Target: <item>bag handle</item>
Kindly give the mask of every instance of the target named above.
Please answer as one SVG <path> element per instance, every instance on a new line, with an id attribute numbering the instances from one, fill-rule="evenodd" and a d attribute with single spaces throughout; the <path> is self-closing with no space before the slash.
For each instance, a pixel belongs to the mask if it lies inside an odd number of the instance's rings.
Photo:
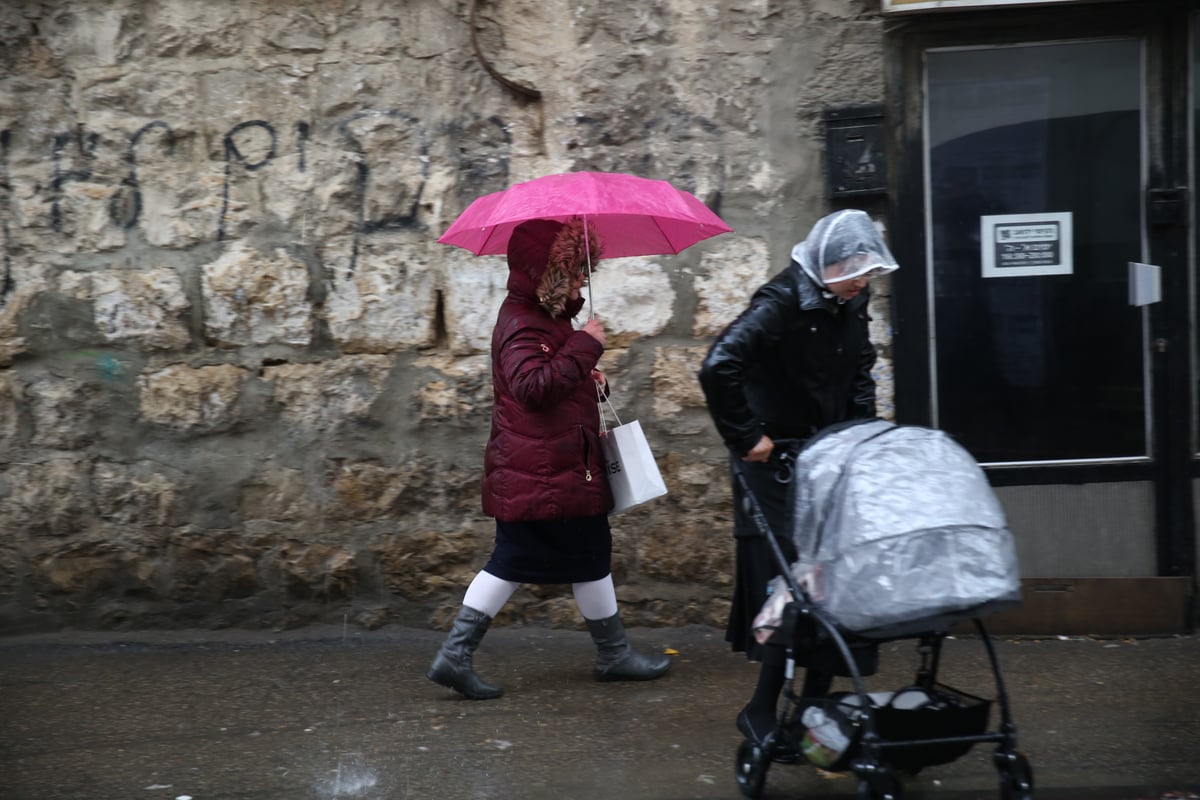
<path id="1" fill-rule="evenodd" d="M 600 435 L 605 435 L 609 429 L 606 419 L 605 410 L 606 405 L 616 422 L 616 426 L 622 425 L 619 417 L 609 398 L 604 394 L 602 385 L 597 381 L 593 381 L 596 387 L 598 402 L 600 427 L 599 428 Z"/>

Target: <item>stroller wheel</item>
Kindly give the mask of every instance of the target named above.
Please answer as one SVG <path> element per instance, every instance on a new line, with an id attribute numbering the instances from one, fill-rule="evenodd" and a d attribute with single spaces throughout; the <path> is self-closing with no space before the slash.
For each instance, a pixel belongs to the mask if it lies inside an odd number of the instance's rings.
<path id="1" fill-rule="evenodd" d="M 752 798 L 760 798 L 764 788 L 766 776 L 770 763 L 770 758 L 765 748 L 745 739 L 738 748 L 735 766 L 735 775 L 740 790 L 745 797 Z"/>
<path id="2" fill-rule="evenodd" d="M 993 755 L 1000 777 L 1001 796 L 1003 800 L 1033 800 L 1033 778 L 1032 767 L 1024 754 L 1010 752 L 998 751 Z"/>

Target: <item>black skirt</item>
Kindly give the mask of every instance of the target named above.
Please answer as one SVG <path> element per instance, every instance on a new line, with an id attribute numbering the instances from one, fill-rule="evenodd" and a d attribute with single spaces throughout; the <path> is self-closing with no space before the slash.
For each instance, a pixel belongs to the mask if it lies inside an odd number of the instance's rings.
<path id="1" fill-rule="evenodd" d="M 768 584 L 782 572 L 768 540 L 745 508 L 746 499 L 738 481 L 734 479 L 733 488 L 736 547 L 735 587 L 725 637 L 734 652 L 744 652 L 749 660 L 762 661 L 764 646 L 754 638 L 753 622 L 767 599 Z M 791 469 L 773 457 L 767 464 L 739 462 L 742 473 L 787 563 L 791 564 L 797 558 L 792 535 L 792 491 Z M 837 648 L 826 632 L 802 620 L 790 637 L 796 665 L 844 676 L 851 673 Z M 877 671 L 878 643 L 844 636 L 861 675 L 872 675 Z"/>
<path id="2" fill-rule="evenodd" d="M 602 579 L 611 573 L 612 536 L 607 514 L 588 517 L 560 520 L 512 522 L 497 520 L 495 546 L 490 559 L 483 570 L 501 579 L 521 583 L 544 584 L 584 583 Z"/>
<path id="3" fill-rule="evenodd" d="M 746 498 L 739 482 L 733 479 L 734 533 L 736 540 L 734 592 L 725 636 L 734 652 L 745 652 L 750 660 L 762 660 L 761 647 L 753 635 L 753 621 L 766 601 L 768 583 L 781 572 L 767 539 L 745 507 Z M 786 465 L 774 458 L 766 464 L 738 460 L 737 465 L 749 486 L 752 494 L 787 562 L 795 561 L 795 550 L 791 538 L 790 510 L 791 472 Z"/>

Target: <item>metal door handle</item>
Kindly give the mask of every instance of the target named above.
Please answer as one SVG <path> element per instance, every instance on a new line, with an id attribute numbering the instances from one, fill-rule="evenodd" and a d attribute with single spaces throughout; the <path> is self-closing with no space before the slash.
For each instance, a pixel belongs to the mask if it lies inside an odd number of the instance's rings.
<path id="1" fill-rule="evenodd" d="M 1161 270 L 1159 266 L 1134 262 L 1128 262 L 1129 304 L 1135 306 L 1143 306 L 1156 303 L 1161 301 Z"/>

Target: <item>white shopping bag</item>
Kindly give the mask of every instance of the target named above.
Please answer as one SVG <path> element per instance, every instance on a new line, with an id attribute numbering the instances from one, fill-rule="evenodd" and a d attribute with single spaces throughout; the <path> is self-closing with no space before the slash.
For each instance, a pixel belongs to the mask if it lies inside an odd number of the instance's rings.
<path id="1" fill-rule="evenodd" d="M 641 427 L 637 420 L 622 425 L 608 399 L 602 397 L 600 412 L 601 425 L 600 440 L 605 458 L 607 475 L 614 499 L 614 506 L 609 513 L 618 514 L 653 499 L 667 494 L 667 489 Z M 610 428 L 605 421 L 604 408 L 607 404 L 618 424 Z"/>

